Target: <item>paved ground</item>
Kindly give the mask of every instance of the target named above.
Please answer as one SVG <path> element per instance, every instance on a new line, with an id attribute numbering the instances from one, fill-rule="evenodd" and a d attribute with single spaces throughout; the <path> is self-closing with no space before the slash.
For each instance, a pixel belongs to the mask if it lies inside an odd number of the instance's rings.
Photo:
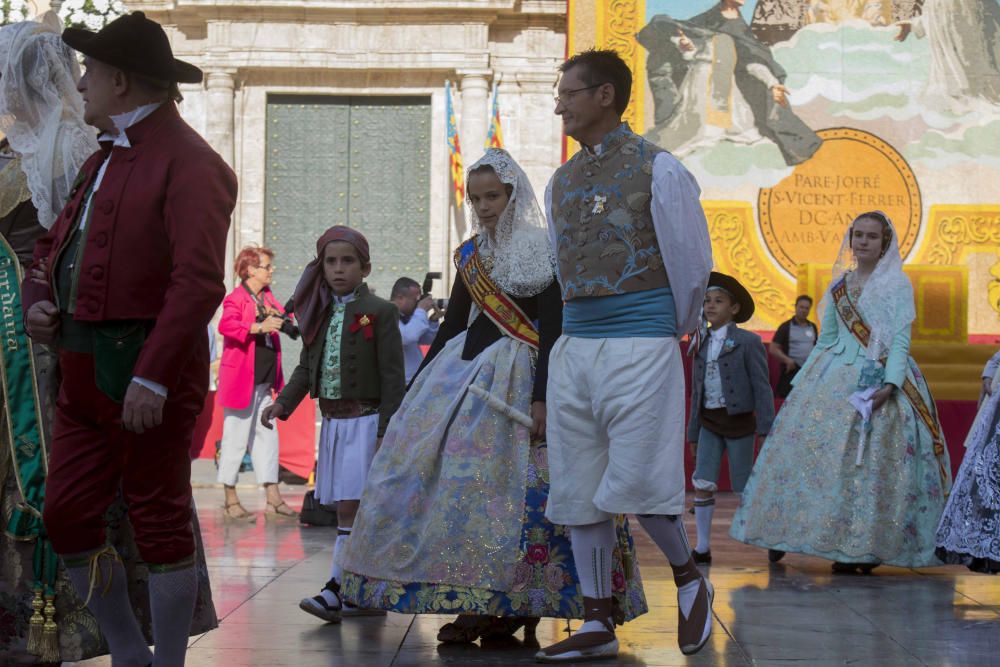
<path id="1" fill-rule="evenodd" d="M 633 524 L 651 612 L 620 629 L 622 652 L 617 664 L 654 666 L 693 665 L 799 665 L 813 667 L 844 665 L 971 667 L 1000 666 L 1000 577 L 977 576 L 958 566 L 916 570 L 880 567 L 871 577 L 831 575 L 827 561 L 790 555 L 778 566 L 769 565 L 763 551 L 733 542 L 726 534 L 736 501 L 730 496 L 720 498 L 713 544 L 714 563 L 709 572 L 716 589 L 716 629 L 710 644 L 698 655 L 687 659 L 676 647 L 676 602 L 673 584 L 662 557 L 637 524 Z M 299 598 L 316 593 L 327 577 L 334 530 L 260 521 L 254 526 L 233 526 L 222 521 L 221 489 L 210 488 L 211 474 L 203 465 L 196 470 L 196 494 L 221 628 L 192 640 L 188 666 L 264 667 L 466 665 L 531 665 L 535 647 L 517 640 L 498 646 L 443 647 L 435 642 L 436 629 L 450 618 L 402 615 L 357 619 L 327 626 L 296 608 Z M 545 618 L 537 630 L 542 645 L 565 636 L 566 622 Z M 242 494 L 248 509 L 263 510 L 263 494 L 249 487 Z M 78 663 L 79 667 L 107 667 L 111 662 L 105 658 Z M 302 494 L 301 486 L 286 495 L 297 507 Z"/>

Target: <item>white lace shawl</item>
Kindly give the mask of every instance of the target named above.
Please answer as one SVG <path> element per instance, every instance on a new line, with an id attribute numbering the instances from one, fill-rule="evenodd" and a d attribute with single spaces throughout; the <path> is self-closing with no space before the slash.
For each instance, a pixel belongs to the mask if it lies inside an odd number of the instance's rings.
<path id="1" fill-rule="evenodd" d="M 0 129 L 6 136 L 13 151 L 20 155 L 33 203 L 37 209 L 39 223 L 46 229 L 50 228 L 66 202 L 76 176 L 83 164 L 98 148 L 95 131 L 83 121 L 83 101 L 76 87 L 81 74 L 73 52 L 62 40 L 58 19 L 50 12 L 43 17 L 43 22 L 25 21 L 0 28 Z"/>
<path id="2" fill-rule="evenodd" d="M 479 250 L 482 255 L 492 259 L 491 278 L 505 293 L 521 298 L 535 296 L 544 290 L 555 278 L 556 260 L 549 241 L 545 219 L 526 174 L 506 150 L 490 148 L 483 157 L 470 167 L 468 175 L 481 166 L 490 166 L 503 184 L 511 185 L 513 189 L 508 203 L 492 232 L 485 230 L 467 196 L 473 231 L 479 235 Z"/>

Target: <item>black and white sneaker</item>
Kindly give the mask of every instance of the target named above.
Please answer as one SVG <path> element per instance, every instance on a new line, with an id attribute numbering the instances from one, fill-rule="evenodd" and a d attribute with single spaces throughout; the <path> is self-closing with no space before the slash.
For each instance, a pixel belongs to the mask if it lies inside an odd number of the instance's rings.
<path id="1" fill-rule="evenodd" d="M 319 595 L 302 599 L 299 604 L 300 609 L 328 623 L 337 624 L 341 622 L 342 616 L 343 604 L 339 594 L 339 585 L 336 581 L 331 579 L 324 587 Z"/>

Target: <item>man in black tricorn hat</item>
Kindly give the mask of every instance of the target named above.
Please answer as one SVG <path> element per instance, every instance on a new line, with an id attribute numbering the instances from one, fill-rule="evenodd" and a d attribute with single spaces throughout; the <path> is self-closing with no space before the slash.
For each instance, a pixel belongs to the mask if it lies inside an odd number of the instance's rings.
<path id="1" fill-rule="evenodd" d="M 67 28 L 62 39 L 84 55 L 86 71 L 78 87 L 85 101 L 85 122 L 101 130 L 101 149 L 83 165 L 66 205 L 49 233 L 36 244 L 32 272 L 23 287 L 28 332 L 36 341 L 57 346 L 62 382 L 54 423 L 43 519 L 54 549 L 64 560 L 72 582 L 99 622 L 116 665 L 182 666 L 197 590 L 192 529 L 189 444 L 206 393 L 209 361 L 203 333 L 223 296 L 226 235 L 236 196 L 236 176 L 215 151 L 180 118 L 175 102 L 180 99 L 177 83 L 200 83 L 203 74 L 194 66 L 175 59 L 162 27 L 138 12 L 114 20 L 98 33 Z M 126 497 L 140 555 L 150 568 L 149 587 L 156 657 L 150 653 L 129 604 L 124 570 L 116 552 L 105 544 L 103 514 L 120 487 Z"/>

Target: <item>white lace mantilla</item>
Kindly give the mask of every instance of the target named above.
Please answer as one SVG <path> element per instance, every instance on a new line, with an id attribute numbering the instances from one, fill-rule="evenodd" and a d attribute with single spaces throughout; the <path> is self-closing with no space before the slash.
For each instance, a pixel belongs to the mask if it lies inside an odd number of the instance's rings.
<path id="1" fill-rule="evenodd" d="M 83 120 L 83 100 L 76 88 L 80 73 L 73 51 L 61 40 L 61 25 L 50 11 L 41 22 L 25 21 L 0 28 L 0 131 L 5 134 L 11 147 L 21 158 L 32 200 L 38 212 L 38 221 L 46 229 L 50 228 L 67 200 L 76 176 L 86 159 L 99 149 L 94 132 Z"/>
<path id="2" fill-rule="evenodd" d="M 508 152 L 502 149 L 490 148 L 483 157 L 470 167 L 469 173 L 483 166 L 491 167 L 502 183 L 512 186 L 512 194 L 493 231 L 489 233 L 481 224 L 474 208 L 467 199 L 469 213 L 473 229 L 479 236 L 479 250 L 490 270 L 491 279 L 507 294 L 523 298 L 538 295 L 555 279 L 556 262 L 547 232 L 546 221 L 527 176 Z"/>

